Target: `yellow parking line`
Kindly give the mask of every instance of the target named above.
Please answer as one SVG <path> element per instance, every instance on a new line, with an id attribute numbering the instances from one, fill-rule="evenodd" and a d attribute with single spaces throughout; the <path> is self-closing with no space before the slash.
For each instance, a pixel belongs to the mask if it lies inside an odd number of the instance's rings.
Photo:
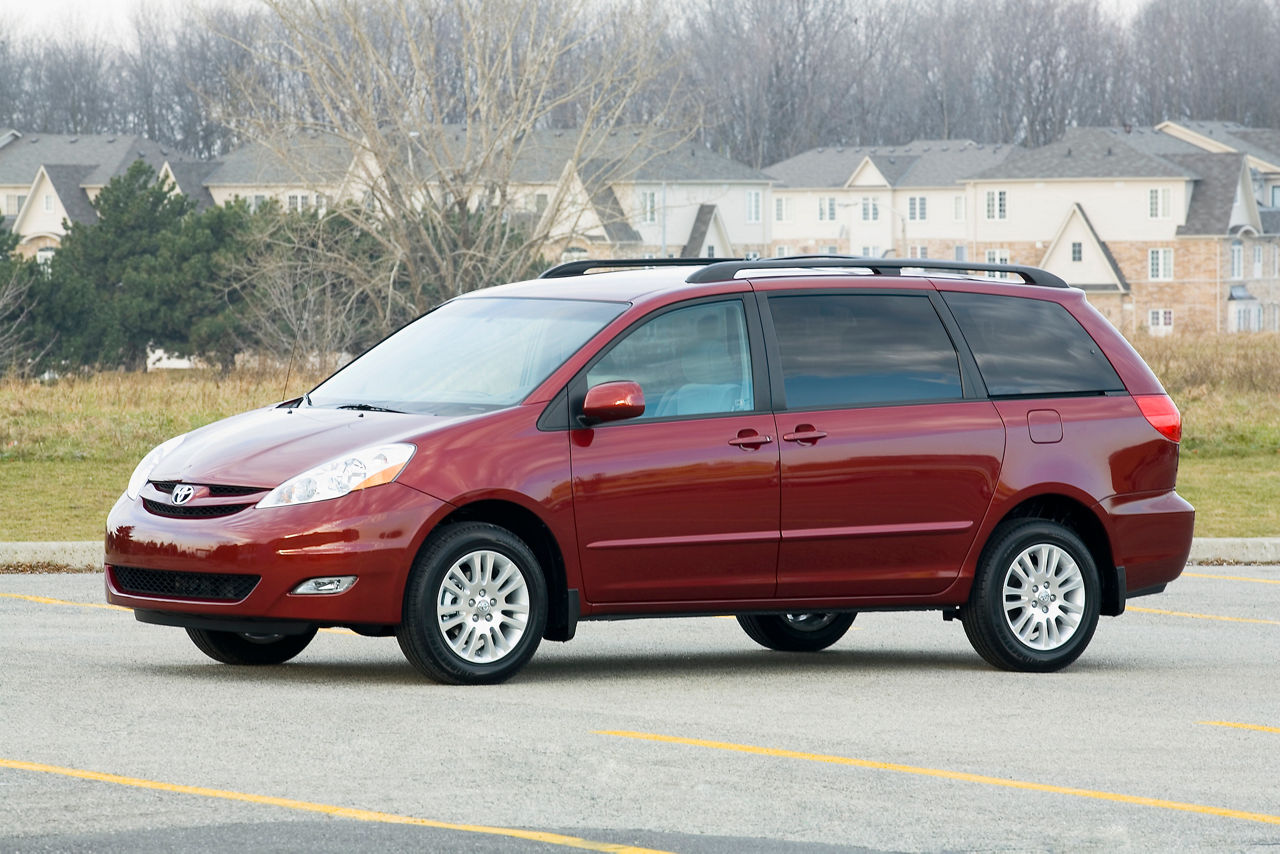
<path id="1" fill-rule="evenodd" d="M 458 824 L 374 811 L 275 797 L 168 783 L 77 769 L 0 758 L 0 768 L 38 772 L 146 789 L 272 806 L 361 821 L 426 827 L 470 833 L 517 838 L 570 848 L 618 854 L 669 854 L 661 851 L 619 844 L 600 842 L 554 833 L 478 825 Z"/>
<path id="2" fill-rule="evenodd" d="M 1222 580 L 1246 582 L 1280 585 L 1280 580 L 1274 579 L 1263 579 L 1251 577 L 1233 576 L 1199 573 L 1184 572 L 1181 576 L 1196 578 Z"/>
<path id="3" fill-rule="evenodd" d="M 1270 733 L 1280 734 L 1280 728 L 1258 725 L 1221 721 L 1201 721 L 1197 723 L 1205 725 L 1258 731 Z"/>
<path id="4" fill-rule="evenodd" d="M 0 597 L 29 601 L 42 604 L 62 605 L 108 609 L 126 611 L 130 609 L 104 603 L 92 603 L 73 601 L 30 595 L 0 592 Z"/>
<path id="5" fill-rule="evenodd" d="M 829 755 L 808 753 L 747 745 L 626 731 L 596 731 L 601 735 L 708 748 L 770 757 L 802 760 L 969 782 L 1001 787 L 1044 792 L 1187 812 L 1212 815 L 1271 824 L 1280 825 L 1280 815 L 1271 815 L 1167 800 L 1031 782 L 960 772 Z"/>
<path id="6" fill-rule="evenodd" d="M 1125 610 L 1135 612 L 1189 618 L 1219 621 L 1273 625 L 1280 625 L 1280 621 L 1263 619 L 1234 617 L 1164 610 L 1128 606 Z"/>

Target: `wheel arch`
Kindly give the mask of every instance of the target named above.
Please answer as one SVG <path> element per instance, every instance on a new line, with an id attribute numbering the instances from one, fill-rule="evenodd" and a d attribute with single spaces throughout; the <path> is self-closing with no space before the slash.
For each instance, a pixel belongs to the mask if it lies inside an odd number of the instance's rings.
<path id="1" fill-rule="evenodd" d="M 550 640 L 569 640 L 573 635 L 578 616 L 576 590 L 572 595 L 568 589 L 565 561 L 561 548 L 550 528 L 536 513 L 516 503 L 500 499 L 482 499 L 458 507 L 437 523 L 437 528 L 461 522 L 485 522 L 505 529 L 521 539 L 534 553 L 542 568 L 547 587 L 548 605 L 547 621 L 544 638 Z"/>
<path id="2" fill-rule="evenodd" d="M 1121 569 L 1116 567 L 1110 538 L 1103 523 L 1094 510 L 1076 499 L 1063 494 L 1051 493 L 1033 496 L 1025 499 L 1010 509 L 993 528 L 993 532 L 1006 523 L 1015 519 L 1032 518 L 1055 522 L 1071 529 L 1084 541 L 1097 567 L 1101 589 L 1100 613 L 1105 616 L 1114 616 L 1123 612 L 1125 593 Z M 983 548 L 984 555 L 994 538 L 990 536 Z"/>

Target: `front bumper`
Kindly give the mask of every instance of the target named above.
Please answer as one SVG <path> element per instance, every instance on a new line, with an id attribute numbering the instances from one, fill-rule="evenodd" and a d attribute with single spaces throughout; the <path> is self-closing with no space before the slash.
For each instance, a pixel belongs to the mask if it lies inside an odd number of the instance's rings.
<path id="1" fill-rule="evenodd" d="M 252 507 L 230 516 L 209 519 L 160 517 L 145 510 L 141 501 L 122 496 L 108 516 L 105 549 L 107 602 L 147 612 L 308 622 L 323 625 L 398 624 L 407 577 L 424 537 L 449 508 L 444 502 L 397 482 L 331 500 L 289 507 L 259 509 Z M 128 574 L 124 568 L 212 576 L 261 576 L 246 595 L 239 599 L 209 598 L 203 585 L 182 582 L 164 593 L 143 593 L 120 582 Z M 357 575 L 357 582 L 345 592 L 329 595 L 292 595 L 295 586 L 314 577 Z"/>

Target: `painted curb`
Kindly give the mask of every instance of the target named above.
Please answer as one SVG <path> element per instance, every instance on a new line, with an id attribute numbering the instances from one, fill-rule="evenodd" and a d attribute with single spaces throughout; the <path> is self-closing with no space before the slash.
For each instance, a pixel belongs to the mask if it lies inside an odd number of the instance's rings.
<path id="1" fill-rule="evenodd" d="M 101 569 L 103 561 L 103 543 L 99 541 L 79 541 L 75 542 L 24 542 L 0 543 L 0 565 L 48 563 L 65 566 Z M 1194 538 L 1189 561 L 1195 563 L 1226 562 L 1248 564 L 1269 564 L 1280 565 L 1280 537 L 1270 538 Z"/>

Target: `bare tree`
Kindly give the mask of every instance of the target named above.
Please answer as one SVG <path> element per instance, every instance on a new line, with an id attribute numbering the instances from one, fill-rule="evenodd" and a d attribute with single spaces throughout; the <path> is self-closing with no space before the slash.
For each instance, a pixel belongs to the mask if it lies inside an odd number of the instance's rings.
<path id="1" fill-rule="evenodd" d="M 319 133 L 343 142 L 355 168 L 333 213 L 354 221 L 380 249 L 381 262 L 367 270 L 367 290 L 379 295 L 384 329 L 456 293 L 526 275 L 575 234 L 592 194 L 663 147 L 682 140 L 647 127 L 618 132 L 631 102 L 657 76 L 649 32 L 660 24 L 630 2 L 593 3 L 587 0 L 264 0 L 273 13 L 278 39 L 244 45 L 277 73 L 240 78 L 243 112 L 233 122 L 235 130 L 276 151 L 283 160 L 298 133 Z M 674 94 L 665 105 L 650 105 L 655 121 L 674 113 Z M 298 181 L 315 180 L 300 167 Z"/>
<path id="2" fill-rule="evenodd" d="M 7 272 L 6 276 L 0 277 L 0 375 L 11 370 L 21 371 L 33 349 L 26 323 L 31 307 L 29 299 L 30 283 L 29 278 L 22 269 L 15 266 L 0 263 L 0 272 Z M 11 271 L 3 271 L 2 267 L 13 266 Z"/>

